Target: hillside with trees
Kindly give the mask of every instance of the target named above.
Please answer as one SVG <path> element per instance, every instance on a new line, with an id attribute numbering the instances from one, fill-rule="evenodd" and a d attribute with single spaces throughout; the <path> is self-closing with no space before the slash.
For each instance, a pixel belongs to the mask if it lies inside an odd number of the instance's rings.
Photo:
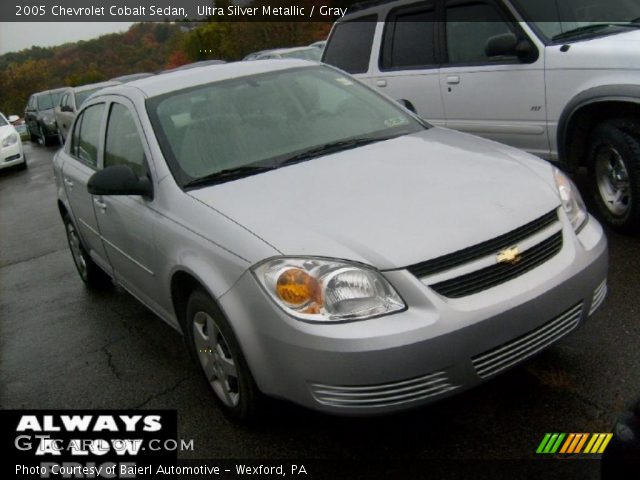
<path id="1" fill-rule="evenodd" d="M 28 98 L 32 93 L 52 88 L 81 85 L 100 81 L 126 74 L 142 72 L 156 72 L 195 61 L 216 58 L 230 61 L 239 60 L 250 52 L 272 48 L 306 45 L 326 37 L 330 29 L 330 23 L 286 22 L 219 22 L 213 21 L 198 24 L 182 23 L 136 23 L 123 33 L 107 34 L 95 39 L 46 48 L 36 46 L 17 52 L 11 52 L 0 56 L 0 111 L 7 115 L 14 114 L 22 115 Z"/>

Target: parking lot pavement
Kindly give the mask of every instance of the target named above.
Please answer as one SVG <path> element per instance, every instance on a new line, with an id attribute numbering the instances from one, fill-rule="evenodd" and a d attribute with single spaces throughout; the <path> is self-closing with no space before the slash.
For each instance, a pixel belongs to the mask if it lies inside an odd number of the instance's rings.
<path id="1" fill-rule="evenodd" d="M 153 408 L 178 410 L 180 437 L 194 440 L 195 450 L 182 455 L 195 458 L 314 459 L 457 459 L 530 458 L 545 432 L 609 432 L 616 416 L 640 394 L 640 239 L 610 234 L 611 263 L 609 296 L 599 313 L 569 337 L 527 363 L 474 390 L 409 413 L 369 419 L 329 417 L 277 402 L 266 421 L 254 428 L 239 427 L 228 422 L 214 406 L 212 395 L 187 356 L 180 336 L 129 295 L 118 289 L 98 294 L 87 292 L 75 271 L 58 214 L 51 161 L 55 149 L 26 144 L 28 171 L 0 171 L 0 408 Z"/>

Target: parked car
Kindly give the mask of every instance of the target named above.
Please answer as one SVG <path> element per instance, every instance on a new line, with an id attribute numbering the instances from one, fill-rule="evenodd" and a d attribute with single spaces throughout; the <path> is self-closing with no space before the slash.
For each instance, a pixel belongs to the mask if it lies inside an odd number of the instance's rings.
<path id="1" fill-rule="evenodd" d="M 262 394 L 284 398 L 313 409 L 345 415 L 377 414 L 415 407 L 464 390 L 490 378 L 542 350 L 587 321 L 606 295 L 607 246 L 601 225 L 588 214 L 573 183 L 555 167 L 524 152 L 461 133 L 431 126 L 393 101 L 334 68 L 300 60 L 231 63 L 167 74 L 103 90 L 84 103 L 74 123 L 70 140 L 53 158 L 59 206 L 78 273 L 89 287 L 100 287 L 112 278 L 185 336 L 187 345 L 226 414 L 244 420 L 258 412 Z"/>
<path id="2" fill-rule="evenodd" d="M 223 60 L 215 59 L 209 59 L 211 60 L 206 60 L 194 62 L 177 67 L 167 70 L 166 70 L 161 73 L 166 73 L 176 71 L 188 70 L 205 66 L 222 64 L 223 63 L 227 63 Z"/>
<path id="3" fill-rule="evenodd" d="M 120 82 L 112 81 L 103 82 L 68 88 L 61 94 L 59 103 L 54 107 L 54 113 L 58 129 L 59 140 L 61 144 L 65 141 L 70 127 L 80 105 L 91 95 L 102 88 L 118 84 Z"/>
<path id="4" fill-rule="evenodd" d="M 269 50 L 258 54 L 253 60 L 276 59 L 282 59 L 286 58 L 290 59 L 294 58 L 299 59 L 316 61 L 320 61 L 322 55 L 322 51 L 314 47 L 296 47 L 292 48 L 286 48 Z"/>
<path id="5" fill-rule="evenodd" d="M 324 50 L 325 47 L 327 42 L 325 41 L 327 40 L 321 40 L 323 41 L 318 41 L 311 44 L 308 46 L 320 49 L 321 51 Z"/>
<path id="6" fill-rule="evenodd" d="M 334 24 L 322 61 L 343 69 L 404 104 L 432 123 L 475 134 L 520 148 L 555 162 L 570 173 L 586 166 L 589 178 L 589 193 L 601 218 L 614 228 L 627 233 L 640 233 L 640 25 L 640 3 L 627 0 L 590 0 L 588 9 L 582 1 L 562 2 L 562 10 L 555 1 L 507 0 L 468 2 L 446 0 L 443 9 L 434 9 L 434 2 L 399 1 L 389 2 L 346 15 Z M 626 23 L 612 22 L 611 18 L 628 19 Z"/>
<path id="7" fill-rule="evenodd" d="M 0 112 L 0 170 L 5 168 L 16 167 L 20 169 L 27 169 L 27 164 L 20 136 L 15 127 Z"/>
<path id="8" fill-rule="evenodd" d="M 153 73 L 142 72 L 144 73 L 139 73 L 124 75 L 110 79 L 110 81 L 121 83 L 125 83 L 130 82 L 141 79 L 150 77 L 156 74 Z"/>
<path id="9" fill-rule="evenodd" d="M 58 89 L 50 90 L 37 93 L 30 96 L 25 111 L 25 121 L 27 124 L 31 141 L 47 146 L 53 141 L 58 141 L 58 130 L 54 112 L 54 108 L 59 102 L 60 98 L 65 90 L 63 87 Z"/>
<path id="10" fill-rule="evenodd" d="M 270 50 L 260 50 L 262 51 L 253 52 L 245 56 L 242 60 L 245 61 L 255 60 L 259 55 L 268 51 Z"/>

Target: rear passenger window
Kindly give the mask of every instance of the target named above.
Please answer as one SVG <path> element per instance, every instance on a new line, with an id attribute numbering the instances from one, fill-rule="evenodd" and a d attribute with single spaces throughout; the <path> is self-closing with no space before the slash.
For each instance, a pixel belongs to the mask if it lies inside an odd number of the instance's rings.
<path id="1" fill-rule="evenodd" d="M 140 178 L 146 174 L 144 147 L 138 134 L 137 127 L 131 112 L 128 108 L 118 103 L 112 104 L 107 127 L 104 160 L 104 167 L 115 165 L 128 165 Z"/>
<path id="2" fill-rule="evenodd" d="M 90 107 L 83 111 L 75 124 L 74 131 L 72 136 L 71 153 L 73 155 L 91 167 L 96 168 L 97 164 L 97 156 L 101 122 L 104 110 L 104 104 L 98 104 Z"/>
<path id="3" fill-rule="evenodd" d="M 351 74 L 366 73 L 368 69 L 372 46 L 376 25 L 377 15 L 372 15 L 353 21 L 338 22 L 334 27 L 328 43 L 324 51 L 323 62 L 337 67 Z"/>
<path id="4" fill-rule="evenodd" d="M 411 7 L 393 10 L 388 18 L 385 29 L 383 41 L 380 66 L 382 70 L 417 68 L 436 65 L 434 38 L 434 13 L 433 6 L 422 4 L 419 8 Z"/>

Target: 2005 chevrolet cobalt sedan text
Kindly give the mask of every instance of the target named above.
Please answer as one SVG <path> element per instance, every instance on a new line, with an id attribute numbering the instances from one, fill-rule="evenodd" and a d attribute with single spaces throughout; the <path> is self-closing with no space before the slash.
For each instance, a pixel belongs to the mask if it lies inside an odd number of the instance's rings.
<path id="1" fill-rule="evenodd" d="M 607 247 L 601 227 L 587 212 L 572 182 L 548 163 L 517 150 L 464 134 L 430 126 L 392 101 L 333 68 L 295 59 L 217 65 L 169 73 L 102 90 L 84 103 L 63 149 L 54 159 L 59 205 L 77 270 L 90 288 L 116 281 L 182 334 L 225 413 L 243 420 L 256 414 L 263 394 L 283 398 L 314 409 L 339 414 L 378 414 L 413 407 L 462 391 L 522 361 L 564 336 L 591 315 L 606 295 Z"/>

